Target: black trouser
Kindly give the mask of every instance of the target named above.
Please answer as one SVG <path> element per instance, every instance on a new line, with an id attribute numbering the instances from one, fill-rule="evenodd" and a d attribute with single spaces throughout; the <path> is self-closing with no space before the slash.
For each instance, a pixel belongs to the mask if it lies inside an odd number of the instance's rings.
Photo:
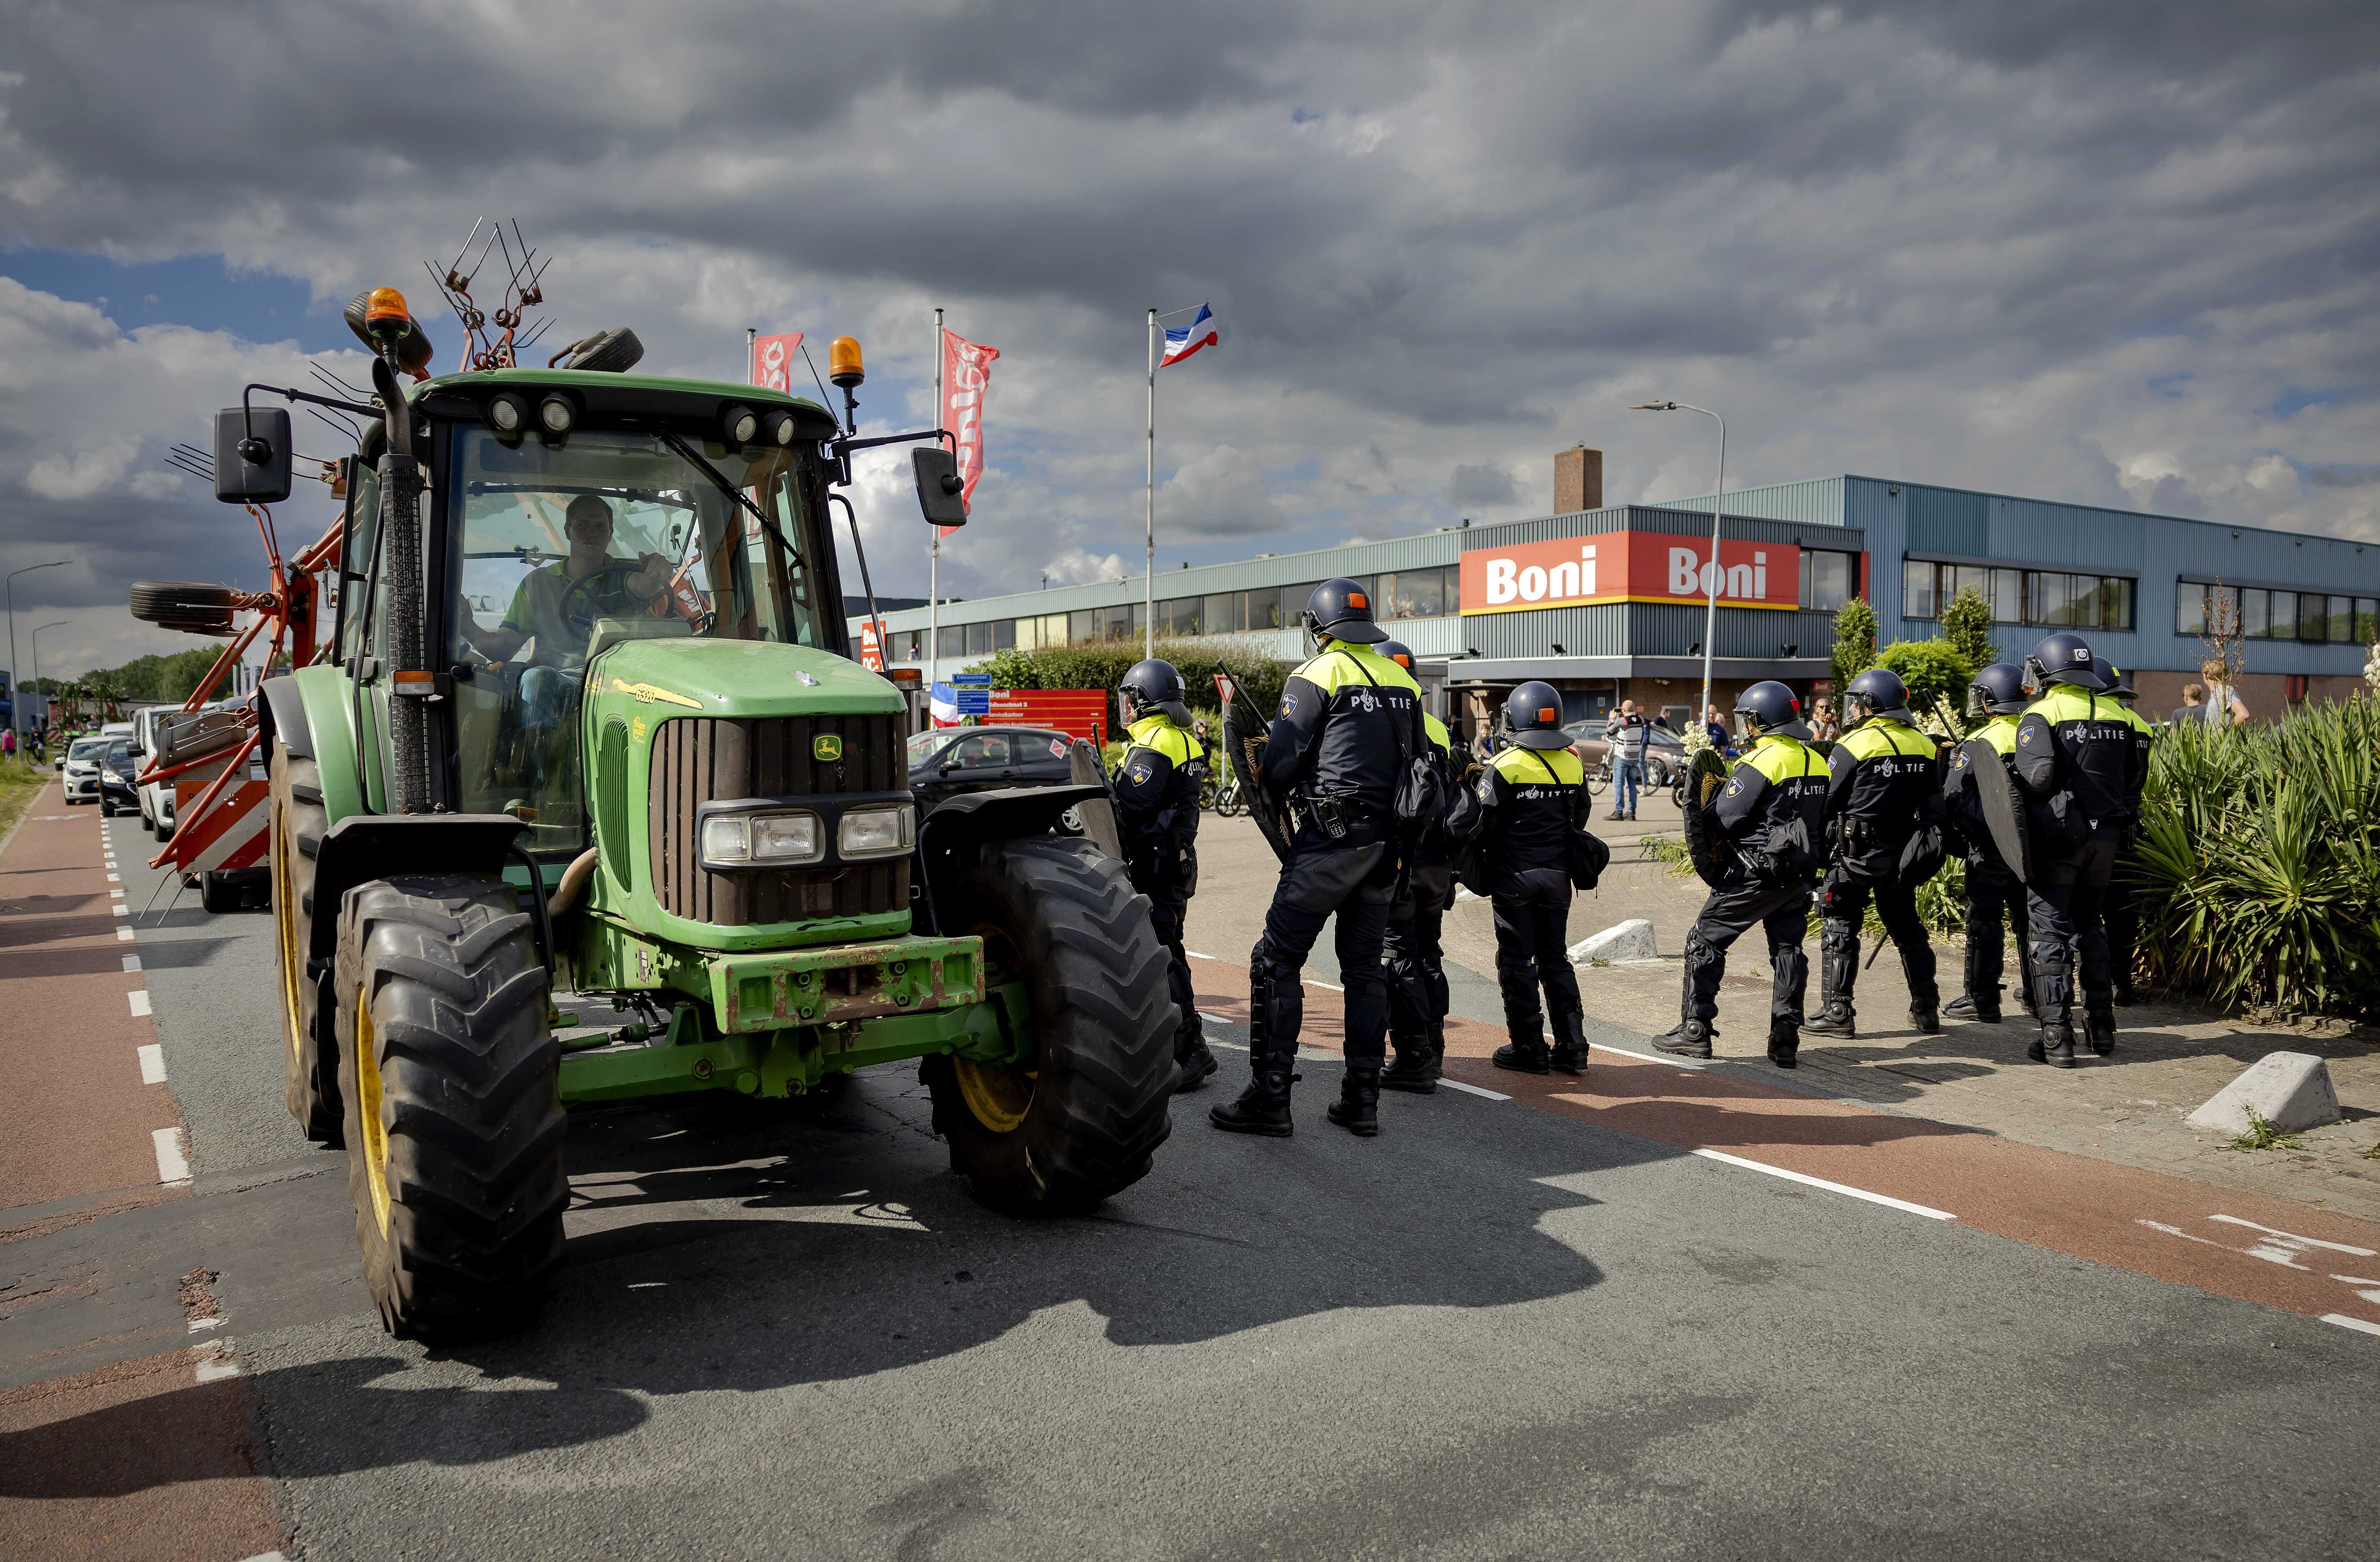
<path id="1" fill-rule="evenodd" d="M 1850 1011 L 1858 972 L 1861 931 L 1871 895 L 1888 937 L 1900 953 L 1913 1009 L 1933 1009 L 1938 1006 L 1935 955 L 1915 905 L 1916 885 L 1892 882 L 1872 883 L 1851 879 L 1839 862 L 1828 873 L 1821 887 L 1822 1001 L 1828 1015 Z"/>
<path id="2" fill-rule="evenodd" d="M 1136 885 L 1150 901 L 1152 921 L 1159 940 L 1168 952 L 1168 987 L 1180 1013 L 1173 1044 L 1177 1062 L 1186 1059 L 1203 1043 L 1203 1027 L 1195 1006 L 1195 995 L 1184 944 L 1184 921 L 1190 895 L 1188 886 L 1177 882 L 1144 886 Z"/>
<path id="3" fill-rule="evenodd" d="M 1515 1042 L 1540 1038 L 1547 1014 L 1553 1016 L 1558 1037 L 1568 1037 L 1571 1030 L 1563 1021 L 1583 1012 L 1576 975 L 1567 958 L 1567 920 L 1572 890 L 1565 873 L 1548 869 L 1499 876 L 1491 901 L 1497 945 L 1496 967 L 1508 1027 Z"/>
<path id="4" fill-rule="evenodd" d="M 1444 915 L 1452 899 L 1451 870 L 1444 866 L 1424 865 L 1414 868 L 1409 894 L 1392 906 L 1384 938 L 1389 984 L 1390 1031 L 1402 1055 L 1429 1040 L 1433 1027 L 1444 1020 L 1450 1009 L 1450 993 L 1442 964 L 1441 936 Z"/>
<path id="5" fill-rule="evenodd" d="M 1724 974 L 1727 950 L 1742 934 L 1756 924 L 1765 929 L 1773 973 L 1770 1038 L 1797 1031 L 1802 1020 L 1809 967 L 1803 947 L 1811 893 L 1806 881 L 1779 882 L 1752 875 L 1730 875 L 1711 892 L 1687 936 L 1684 958 L 1685 980 L 1681 1019 L 1709 1023 L 1717 1018 L 1716 995 Z"/>
<path id="6" fill-rule="evenodd" d="M 1282 869 L 1260 939 L 1250 955 L 1252 1066 L 1285 1065 L 1294 1057 L 1303 1016 L 1302 969 L 1324 924 L 1336 914 L 1335 946 L 1343 990 L 1344 1054 L 1352 1068 L 1377 1071 L 1385 1056 L 1390 1000 L 1382 954 L 1395 871 L 1384 846 L 1307 848 L 1303 837 Z"/>
<path id="7" fill-rule="evenodd" d="M 2033 937 L 2039 1019 L 2045 1024 L 2071 1024 L 2078 965 L 2086 1008 L 2112 1005 L 2112 979 L 2107 934 L 2103 919 L 2104 902 L 2119 846 L 2111 834 L 2065 844 L 2036 837 L 2040 846 L 2028 888 L 2028 909 Z"/>
<path id="8" fill-rule="evenodd" d="M 2034 961 L 2029 941 L 2025 887 L 1994 859 L 1979 864 L 1971 858 L 1965 879 L 1969 900 L 1965 920 L 1966 948 L 1964 969 L 1965 992 L 1986 1019 L 1999 1012 L 1999 990 L 2003 970 L 2003 920 L 2018 948 L 2020 988 L 2034 998 Z"/>

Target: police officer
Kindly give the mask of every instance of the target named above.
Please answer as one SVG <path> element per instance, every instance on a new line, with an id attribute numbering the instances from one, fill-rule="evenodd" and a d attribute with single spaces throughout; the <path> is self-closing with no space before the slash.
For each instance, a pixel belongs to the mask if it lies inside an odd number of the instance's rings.
<path id="1" fill-rule="evenodd" d="M 2017 944 L 2019 966 L 2018 1002 L 2029 1013 L 2033 1007 L 2033 968 L 2023 883 L 2001 857 L 1983 812 L 1968 750 L 1962 747 L 1948 768 L 1943 789 L 1946 821 L 1963 852 L 1967 897 L 1963 994 L 1947 1006 L 1945 1013 L 1986 1023 L 2000 1022 L 2004 936 L 2012 936 Z M 1997 752 L 2003 768 L 2011 764 L 2020 717 L 2027 703 L 2024 670 L 2010 663 L 1995 663 L 1978 670 L 1968 689 L 1968 713 L 1989 717 L 1968 735 Z"/>
<path id="2" fill-rule="evenodd" d="M 1194 1090 L 1220 1067 L 1204 1038 L 1184 947 L 1185 911 L 1196 884 L 1196 837 L 1199 817 L 1198 798 L 1207 763 L 1191 732 L 1183 678 L 1170 661 L 1149 658 L 1130 667 L 1120 685 L 1126 707 L 1129 747 L 1113 779 L 1118 826 L 1133 886 L 1150 900 L 1152 920 L 1169 958 L 1169 986 L 1179 1010 L 1174 1050 L 1181 1076 L 1176 1090 Z"/>
<path id="3" fill-rule="evenodd" d="M 1742 933 L 1757 924 L 1765 929 L 1774 979 L 1767 1056 L 1779 1068 L 1795 1068 L 1808 970 L 1803 947 L 1829 785 L 1828 765 L 1813 749 L 1797 697 L 1782 683 L 1763 680 L 1743 690 L 1733 710 L 1754 742 L 1734 766 L 1712 811 L 1733 857 L 1686 937 L 1682 1024 L 1653 1043 L 1661 1052 L 1709 1058 L 1717 1015 L 1716 995 L 1724 974 L 1726 951 Z"/>
<path id="4" fill-rule="evenodd" d="M 2021 718 L 2015 747 L 2015 774 L 2028 793 L 2033 862 L 2028 892 L 2041 1035 L 2028 1049 L 2032 1059 L 2070 1068 L 2075 1061 L 2072 1016 L 2078 964 L 2086 1010 L 2086 1036 L 2095 1052 L 2104 1055 L 2114 1047 L 2113 992 L 2102 905 L 2118 851 L 2134 828 L 2145 752 L 2083 638 L 2061 631 L 2042 639 L 2026 662 L 2038 695 Z"/>
<path id="5" fill-rule="evenodd" d="M 1497 970 L 1510 1040 L 1492 1056 L 1497 1068 L 1538 1074 L 1556 1068 L 1578 1075 L 1587 1063 L 1580 993 L 1567 953 L 1567 919 L 1572 896 L 1568 860 L 1571 831 L 1582 827 L 1589 807 L 1582 763 L 1560 728 L 1560 696 L 1547 683 L 1529 680 L 1513 689 L 1505 704 L 1505 745 L 1495 753 L 1475 784 L 1483 816 L 1477 829 L 1480 860 L 1488 877 L 1497 945 Z M 1548 1015 L 1555 1039 L 1549 1052 L 1544 1034 Z"/>
<path id="6" fill-rule="evenodd" d="M 1235 1101 L 1211 1108 L 1210 1120 L 1225 1130 L 1284 1137 L 1293 1131 L 1289 1100 L 1302 1014 L 1301 970 L 1323 923 L 1336 915 L 1335 948 L 1343 989 L 1346 1069 L 1341 1099 L 1327 1110 L 1330 1120 L 1362 1137 L 1378 1133 L 1378 1095 L 1388 1027 L 1387 983 L 1382 965 L 1385 927 L 1400 864 L 1392 847 L 1393 804 L 1400 772 L 1425 746 L 1418 686 L 1406 671 L 1370 649 L 1387 638 L 1373 620 L 1367 592 L 1352 580 L 1334 578 L 1317 586 L 1301 618 L 1320 652 L 1289 677 L 1268 736 L 1256 806 L 1293 810 L 1292 855 L 1281 870 L 1262 936 L 1251 955 L 1251 1082 Z"/>
<path id="7" fill-rule="evenodd" d="M 1407 873 L 1407 891 L 1391 904 L 1384 945 L 1389 983 L 1389 1038 L 1396 1056 L 1380 1076 L 1381 1088 L 1432 1094 L 1440 1077 L 1444 1047 L 1443 1023 L 1450 1007 L 1450 993 L 1442 964 L 1441 933 L 1444 915 L 1454 902 L 1453 844 L 1443 819 L 1434 822 L 1419 839 Z M 1451 735 L 1443 723 L 1424 710 L 1422 719 L 1433 763 L 1439 770 L 1442 790 L 1450 797 L 1463 779 L 1457 772 Z M 1415 669 L 1412 652 L 1401 642 L 1390 639 L 1378 643 L 1377 653 L 1412 675 Z"/>
<path id="8" fill-rule="evenodd" d="M 2103 921 L 2108 941 L 2112 1002 L 2117 1007 L 2131 1007 L 2134 1001 L 2131 978 L 2136 954 L 2139 919 L 2136 894 L 2137 867 L 2132 837 L 2129 832 L 2120 849 L 2103 902 Z M 2121 669 L 2109 665 L 2098 668 L 2110 682 L 2109 691 L 2134 731 L 2140 785 L 2144 786 L 2156 729 L 2132 708 L 2138 696 Z M 2136 790 L 2132 800 L 2136 821 L 2139 815 L 2140 795 Z"/>
<path id="9" fill-rule="evenodd" d="M 1820 893 L 1823 1012 L 1803 1028 L 1813 1033 L 1851 1038 L 1856 1034 L 1853 990 L 1859 969 L 1860 932 L 1872 896 L 1887 933 L 1900 953 L 1911 996 L 1911 1020 L 1921 1033 L 1940 1031 L 1935 956 L 1915 904 L 1915 891 L 1940 866 L 1941 769 L 1934 738 L 1917 730 L 1901 678 L 1880 667 L 1852 677 L 1842 697 L 1846 731 L 1832 750 L 1826 819 L 1833 853 Z M 1912 836 L 1933 830 L 1929 847 L 1909 852 Z M 1905 855 L 1920 859 L 1904 867 Z"/>

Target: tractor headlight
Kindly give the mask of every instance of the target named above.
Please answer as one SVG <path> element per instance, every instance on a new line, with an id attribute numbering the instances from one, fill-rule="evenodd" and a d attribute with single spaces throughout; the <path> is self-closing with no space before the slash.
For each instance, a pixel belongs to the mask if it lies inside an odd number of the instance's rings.
<path id="1" fill-rule="evenodd" d="M 806 811 L 715 815 L 703 820 L 699 850 L 705 867 L 716 870 L 766 866 L 795 866 L 820 861 L 823 856 L 821 831 L 818 816 Z"/>
<path id="2" fill-rule="evenodd" d="M 792 412 L 783 409 L 775 409 L 768 413 L 761 421 L 762 437 L 767 444 L 782 447 L 790 445 L 794 442 L 797 430 L 797 421 Z"/>
<path id="3" fill-rule="evenodd" d="M 838 853 L 844 860 L 863 860 L 905 854 L 914 842 L 914 808 L 909 804 L 853 810 L 841 818 L 838 833 Z"/>
<path id="4" fill-rule="evenodd" d="M 576 421 L 576 406 L 567 397 L 559 392 L 552 392 L 541 399 L 538 409 L 540 421 L 548 434 L 557 437 L 568 433 Z"/>
<path id="5" fill-rule="evenodd" d="M 528 409 L 525 399 L 510 391 L 499 394 L 491 399 L 486 409 L 487 421 L 492 429 L 501 436 L 516 437 L 523 432 L 528 418 Z"/>
<path id="6" fill-rule="evenodd" d="M 723 442 L 732 451 L 756 441 L 759 431 L 759 415 L 750 408 L 738 404 L 731 404 L 722 409 L 721 415 L 721 427 Z"/>

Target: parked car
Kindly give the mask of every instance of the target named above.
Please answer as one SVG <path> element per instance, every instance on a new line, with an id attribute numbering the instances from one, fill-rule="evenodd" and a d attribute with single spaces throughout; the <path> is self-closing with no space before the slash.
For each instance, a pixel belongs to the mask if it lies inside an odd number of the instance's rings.
<path id="1" fill-rule="evenodd" d="M 910 787 L 917 798 L 921 815 L 943 799 L 961 793 L 1019 787 L 1071 785 L 1071 751 L 1074 739 L 1064 732 L 1033 727 L 1002 726 L 932 729 L 910 738 L 907 746 Z"/>
<path id="2" fill-rule="evenodd" d="M 67 752 L 62 769 L 66 799 L 69 804 L 99 800 L 98 773 L 110 743 L 109 739 L 98 737 L 85 737 L 74 740 Z"/>
<path id="3" fill-rule="evenodd" d="M 1668 787 L 1675 775 L 1682 774 L 1686 763 L 1682 738 L 1658 724 L 1647 728 L 1645 785 L 1652 787 Z M 1572 740 L 1572 747 L 1590 772 L 1599 770 L 1609 756 L 1610 744 L 1604 735 L 1604 724 L 1595 719 L 1568 724 L 1562 730 Z"/>
<path id="4" fill-rule="evenodd" d="M 98 794 L 102 817 L 108 817 L 119 812 L 138 812 L 140 807 L 135 779 L 140 763 L 134 754 L 132 740 L 127 737 L 108 739 L 97 769 Z"/>

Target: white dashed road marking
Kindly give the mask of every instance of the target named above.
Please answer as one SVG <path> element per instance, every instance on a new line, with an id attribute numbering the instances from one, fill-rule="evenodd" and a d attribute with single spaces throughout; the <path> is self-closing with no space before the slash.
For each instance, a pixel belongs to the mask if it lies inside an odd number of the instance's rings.
<path id="1" fill-rule="evenodd" d="M 139 956 L 128 955 L 122 958 L 122 970 L 127 973 L 136 973 L 141 971 L 142 968 Z"/>
<path id="2" fill-rule="evenodd" d="M 1439 1082 L 1446 1088 L 1496 1101 L 1507 1101 L 1512 1098 L 1509 1095 L 1451 1079 L 1441 1077 Z"/>
<path id="3" fill-rule="evenodd" d="M 144 988 L 131 991 L 127 995 L 131 1014 L 136 1017 L 146 1017 L 152 1014 L 150 995 Z"/>
<path id="4" fill-rule="evenodd" d="M 2324 1314 L 2321 1321 L 2380 1337 L 2380 1324 L 2339 1313 Z"/>
<path id="5" fill-rule="evenodd" d="M 119 940 L 127 942 L 134 941 L 135 935 L 134 932 L 129 926 L 117 929 L 116 934 Z M 125 909 L 119 906 L 115 909 L 116 914 L 121 915 L 127 914 Z"/>
<path id="6" fill-rule="evenodd" d="M 170 1186 L 186 1184 L 190 1180 L 191 1173 L 181 1141 L 182 1131 L 178 1127 L 153 1130 L 152 1140 L 162 1184 Z"/>
<path id="7" fill-rule="evenodd" d="M 1706 1148 L 1693 1150 L 1695 1155 L 1930 1218 L 1947 1221 L 1958 1218 L 1953 1214 Z"/>
<path id="8" fill-rule="evenodd" d="M 160 1043 L 140 1045 L 136 1050 L 140 1064 L 143 1084 L 158 1084 L 166 1082 L 167 1079 Z"/>

